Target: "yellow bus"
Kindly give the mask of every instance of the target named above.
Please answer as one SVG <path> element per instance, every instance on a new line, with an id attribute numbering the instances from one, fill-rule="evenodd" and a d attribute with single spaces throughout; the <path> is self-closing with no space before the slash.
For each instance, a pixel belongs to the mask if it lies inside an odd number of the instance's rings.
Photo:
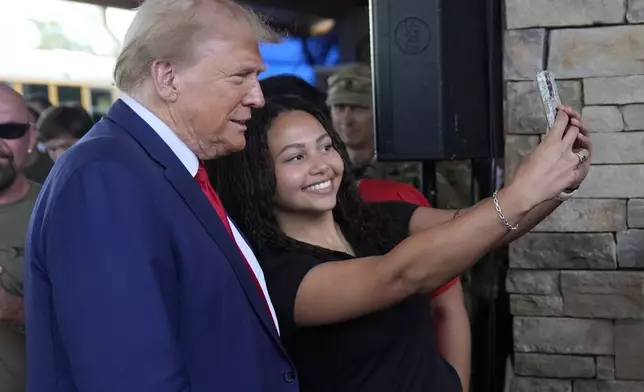
<path id="1" fill-rule="evenodd" d="M 53 106 L 62 103 L 79 103 L 96 119 L 100 118 L 107 110 L 112 103 L 118 96 L 118 90 L 109 84 L 91 84 L 75 82 L 64 82 L 33 79 L 14 79 L 10 80 L 0 79 L 0 82 L 8 85 L 21 94 L 26 97 L 37 95 L 47 97 Z"/>

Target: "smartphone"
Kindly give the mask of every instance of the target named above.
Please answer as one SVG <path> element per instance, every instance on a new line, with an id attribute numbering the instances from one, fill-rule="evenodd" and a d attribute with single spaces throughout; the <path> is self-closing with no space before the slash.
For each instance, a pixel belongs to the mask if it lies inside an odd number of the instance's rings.
<path id="1" fill-rule="evenodd" d="M 536 78 L 544 110 L 548 124 L 548 129 L 551 128 L 555 120 L 557 113 L 557 108 L 561 103 L 556 84 L 556 80 L 550 71 L 544 70 L 538 72 Z"/>

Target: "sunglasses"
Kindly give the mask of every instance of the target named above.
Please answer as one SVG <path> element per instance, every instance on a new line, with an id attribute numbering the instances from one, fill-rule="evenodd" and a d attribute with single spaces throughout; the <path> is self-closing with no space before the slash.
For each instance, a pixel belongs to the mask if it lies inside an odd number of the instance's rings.
<path id="1" fill-rule="evenodd" d="M 29 123 L 0 123 L 0 139 L 10 140 L 22 138 L 27 132 L 30 128 L 31 124 Z"/>

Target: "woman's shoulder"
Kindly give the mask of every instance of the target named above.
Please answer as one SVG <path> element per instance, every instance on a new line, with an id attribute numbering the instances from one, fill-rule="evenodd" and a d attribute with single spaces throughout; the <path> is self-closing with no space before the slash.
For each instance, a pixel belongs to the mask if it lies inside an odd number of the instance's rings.
<path id="1" fill-rule="evenodd" d="M 375 209 L 382 217 L 389 221 L 396 221 L 402 224 L 406 230 L 413 214 L 419 206 L 419 205 L 405 201 L 396 200 L 394 201 L 388 201 L 369 203 L 371 207 Z"/>

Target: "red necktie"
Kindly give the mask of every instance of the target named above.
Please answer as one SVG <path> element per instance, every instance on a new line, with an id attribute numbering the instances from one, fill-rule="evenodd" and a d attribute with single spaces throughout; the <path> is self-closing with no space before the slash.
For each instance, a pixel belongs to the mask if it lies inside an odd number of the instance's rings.
<path id="1" fill-rule="evenodd" d="M 215 190 L 212 187 L 209 180 L 208 175 L 202 163 L 200 162 L 195 178 L 204 193 L 216 211 L 225 227 L 228 231 L 233 241 L 237 246 L 240 253 L 249 271 L 264 302 L 267 311 L 272 320 L 272 314 L 266 298 L 257 277 L 251 267 L 241 250 L 238 246 L 233 234 L 224 206 Z"/>

